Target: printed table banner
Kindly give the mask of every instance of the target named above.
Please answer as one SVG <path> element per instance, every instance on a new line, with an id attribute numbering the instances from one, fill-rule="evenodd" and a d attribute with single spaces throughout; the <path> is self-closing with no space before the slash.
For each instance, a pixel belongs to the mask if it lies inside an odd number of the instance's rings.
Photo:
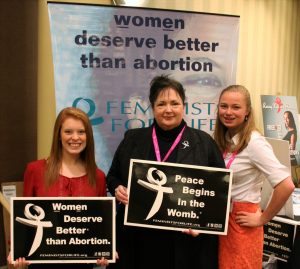
<path id="1" fill-rule="evenodd" d="M 227 234 L 228 217 L 230 208 L 230 193 L 232 181 L 232 171 L 228 169 L 215 168 L 162 162 L 148 161 L 132 159 L 130 164 L 130 168 L 128 184 L 129 202 L 125 210 L 124 224 L 127 225 L 170 230 L 177 230 L 192 229 L 201 231 L 201 233 L 222 234 Z"/>
<path id="2" fill-rule="evenodd" d="M 12 261 L 20 257 L 24 257 L 31 263 L 95 263 L 98 258 L 104 257 L 110 262 L 115 262 L 115 199 L 111 197 L 58 197 L 41 198 L 23 197 L 13 197 L 11 205 L 11 249 Z"/>
<path id="3" fill-rule="evenodd" d="M 292 252 L 297 225 L 300 225 L 300 222 L 298 222 L 280 217 L 276 217 L 272 220 L 264 225 L 264 254 L 268 256 L 273 255 L 278 259 L 287 262 Z"/>
<path id="4" fill-rule="evenodd" d="M 56 106 L 57 113 L 67 106 L 79 107 L 87 113 L 93 126 L 97 162 L 98 166 L 106 172 L 108 171 L 115 151 L 127 129 L 147 127 L 153 123 L 153 116 L 148 99 L 151 80 L 157 75 L 166 74 L 179 81 L 183 84 L 187 98 L 185 106 L 184 117 L 189 126 L 206 131 L 211 134 L 214 129 L 216 117 L 216 106 L 221 90 L 231 84 L 235 84 L 236 78 L 237 54 L 240 17 L 236 16 L 183 11 L 101 5 L 48 2 L 48 6 L 52 44 Z"/>

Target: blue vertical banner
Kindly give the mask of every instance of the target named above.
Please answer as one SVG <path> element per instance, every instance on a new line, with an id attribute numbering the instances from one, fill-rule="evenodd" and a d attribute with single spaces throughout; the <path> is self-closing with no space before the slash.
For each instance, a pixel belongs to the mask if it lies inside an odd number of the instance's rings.
<path id="1" fill-rule="evenodd" d="M 148 98 L 150 82 L 155 75 L 167 74 L 182 83 L 186 90 L 187 100 L 185 106 L 185 120 L 189 126 L 212 133 L 214 131 L 216 107 L 220 91 L 225 87 L 235 83 L 237 58 L 239 23 L 239 17 L 235 16 L 179 11 L 126 7 L 78 4 L 72 4 L 49 2 L 48 6 L 52 43 L 55 85 L 56 107 L 57 114 L 65 106 L 74 106 L 83 109 L 89 116 L 93 127 L 96 144 L 96 157 L 98 165 L 106 172 L 108 171 L 113 155 L 126 130 L 132 128 L 148 127 L 154 121 Z"/>

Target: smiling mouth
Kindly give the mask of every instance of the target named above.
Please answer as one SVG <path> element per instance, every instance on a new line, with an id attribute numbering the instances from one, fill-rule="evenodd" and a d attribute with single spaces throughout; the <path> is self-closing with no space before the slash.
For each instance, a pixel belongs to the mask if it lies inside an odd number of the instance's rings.
<path id="1" fill-rule="evenodd" d="M 231 118 L 229 118 L 231 119 L 227 118 L 224 118 L 224 121 L 227 123 L 233 122 L 235 120 Z"/>
<path id="2" fill-rule="evenodd" d="M 77 143 L 70 143 L 69 145 L 72 147 L 77 148 L 81 146 L 81 144 Z"/>
<path id="3" fill-rule="evenodd" d="M 175 117 L 173 116 L 167 115 L 169 116 L 165 116 L 162 118 L 167 119 L 173 119 Z"/>

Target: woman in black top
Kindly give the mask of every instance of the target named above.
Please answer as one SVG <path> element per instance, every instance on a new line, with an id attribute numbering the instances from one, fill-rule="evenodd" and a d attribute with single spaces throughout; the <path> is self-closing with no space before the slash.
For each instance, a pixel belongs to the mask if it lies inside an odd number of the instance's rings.
<path id="1" fill-rule="evenodd" d="M 149 98 L 154 116 L 154 123 L 148 128 L 133 129 L 127 131 L 115 154 L 112 164 L 107 176 L 107 182 L 109 190 L 120 203 L 117 210 L 117 251 L 120 257 L 115 264 L 110 264 L 109 268 L 132 269 L 189 269 L 193 268 L 218 269 L 218 240 L 216 235 L 201 234 L 196 237 L 181 232 L 148 228 L 124 226 L 124 205 L 128 203 L 127 188 L 127 183 L 130 159 L 138 159 L 159 161 L 224 168 L 224 162 L 221 154 L 213 139 L 205 132 L 188 127 L 183 119 L 185 98 L 184 89 L 180 83 L 166 76 L 162 75 L 154 78 L 151 82 Z"/>
<path id="2" fill-rule="evenodd" d="M 297 130 L 295 122 L 293 115 L 291 111 L 285 111 L 284 114 L 285 128 L 286 126 L 287 131 L 286 135 L 283 138 L 283 140 L 285 140 L 289 141 L 290 157 L 291 161 L 291 165 L 293 166 L 297 165 L 297 161 L 294 152 L 296 150 L 297 136 Z"/>

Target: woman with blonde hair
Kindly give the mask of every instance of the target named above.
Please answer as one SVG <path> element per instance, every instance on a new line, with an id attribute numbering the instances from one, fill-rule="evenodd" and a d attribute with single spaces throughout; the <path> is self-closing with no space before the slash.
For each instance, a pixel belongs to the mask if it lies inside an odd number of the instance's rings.
<path id="1" fill-rule="evenodd" d="M 233 85 L 226 88 L 221 92 L 218 105 L 216 125 L 214 136 L 215 140 L 223 154 L 226 167 L 233 170 L 233 183 L 231 193 L 231 211 L 229 221 L 228 235 L 219 237 L 219 269 L 254 269 L 262 268 L 263 244 L 263 225 L 272 219 L 283 206 L 292 192 L 293 192 L 294 186 L 290 176 L 290 171 L 278 161 L 273 152 L 272 148 L 269 144 L 256 128 L 251 103 L 250 95 L 247 89 L 240 85 Z M 274 189 L 272 198 L 266 209 L 262 212 L 259 206 L 261 195 L 261 189 L 264 177 L 270 182 Z"/>

